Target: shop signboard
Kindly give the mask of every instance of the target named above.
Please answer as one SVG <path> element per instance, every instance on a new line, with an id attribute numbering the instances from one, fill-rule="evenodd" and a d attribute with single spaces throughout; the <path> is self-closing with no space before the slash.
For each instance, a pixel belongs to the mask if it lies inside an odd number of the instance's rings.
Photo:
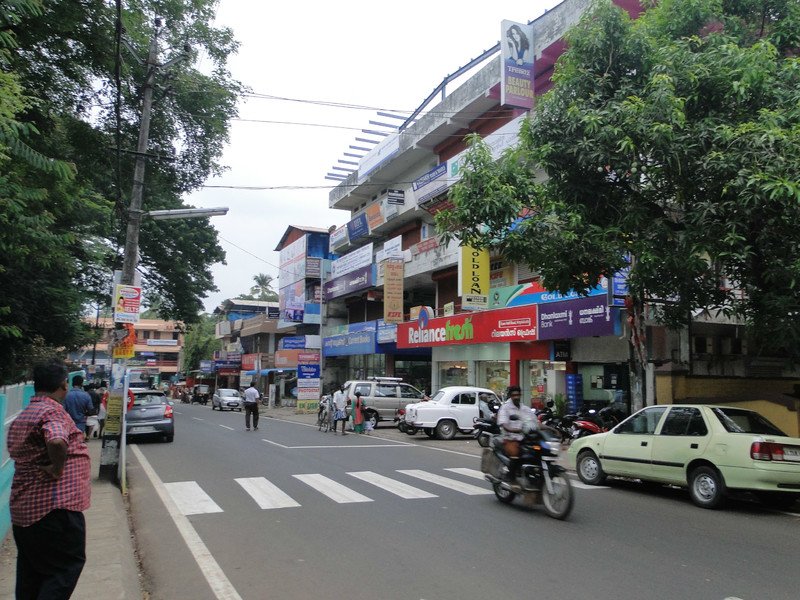
<path id="1" fill-rule="evenodd" d="M 527 341 L 534 341 L 538 339 L 537 330 L 537 306 L 525 306 L 489 311 L 483 311 L 470 314 L 461 314 L 448 317 L 430 318 L 428 311 L 421 311 L 419 320 L 398 324 L 397 341 L 397 348 L 413 348 L 462 344 L 470 344 Z"/>
<path id="2" fill-rule="evenodd" d="M 536 304 L 543 304 L 553 302 L 557 302 L 584 297 L 607 296 L 608 292 L 608 281 L 603 277 L 599 284 L 593 288 L 586 290 L 583 296 L 571 289 L 565 294 L 549 291 L 543 288 L 540 283 L 535 282 L 495 288 L 490 291 L 489 298 L 489 309 Z"/>
<path id="3" fill-rule="evenodd" d="M 546 340 L 611 335 L 615 333 L 617 321 L 617 312 L 608 305 L 607 296 L 591 296 L 539 305 L 539 339 Z"/>
<path id="4" fill-rule="evenodd" d="M 363 182 L 370 173 L 377 169 L 383 164 L 400 151 L 400 135 L 396 133 L 386 137 L 369 151 L 359 162 L 357 174 L 359 185 Z"/>
<path id="5" fill-rule="evenodd" d="M 384 322 L 382 319 L 377 321 L 376 340 L 378 344 L 393 343 L 397 341 L 397 324 Z"/>
<path id="6" fill-rule="evenodd" d="M 293 368 L 297 366 L 299 357 L 301 350 L 293 349 L 288 350 L 279 350 L 275 352 L 275 367 L 279 369 L 284 368 Z"/>
<path id="7" fill-rule="evenodd" d="M 462 246 L 459 256 L 458 271 L 458 277 L 459 285 L 458 294 L 462 299 L 462 310 L 477 310 L 486 309 L 488 305 L 488 297 L 490 282 L 490 258 L 488 249 L 478 249 L 467 246 Z"/>
<path id="8" fill-rule="evenodd" d="M 336 249 L 348 243 L 349 240 L 348 235 L 348 229 L 346 224 L 336 229 L 330 234 L 329 243 L 329 250 L 334 253 Z"/>
<path id="9" fill-rule="evenodd" d="M 331 263 L 331 278 L 334 279 L 341 277 L 358 269 L 372 264 L 373 260 L 373 242 L 366 245 L 340 257 Z"/>
<path id="10" fill-rule="evenodd" d="M 453 316 L 455 313 L 455 303 L 453 302 L 449 302 L 443 305 L 443 312 L 444 316 Z"/>
<path id="11" fill-rule="evenodd" d="M 279 349 L 301 349 L 305 348 L 305 336 L 302 335 L 298 336 L 288 336 L 284 337 L 279 340 Z"/>
<path id="12" fill-rule="evenodd" d="M 177 346 L 179 341 L 175 339 L 146 339 L 146 346 Z"/>
<path id="13" fill-rule="evenodd" d="M 629 266 L 616 273 L 611 279 L 611 284 L 609 287 L 609 304 L 612 306 L 625 307 L 625 298 L 629 293 L 628 282 Z"/>
<path id="14" fill-rule="evenodd" d="M 404 253 L 402 247 L 402 235 L 390 239 L 385 242 L 382 249 L 375 254 L 375 263 L 380 263 L 387 259 L 398 258 L 404 258 Z"/>
<path id="15" fill-rule="evenodd" d="M 260 369 L 259 362 L 260 355 L 257 353 L 253 353 L 251 354 L 243 354 L 241 360 L 241 366 L 242 370 L 247 371 L 258 370 Z"/>
<path id="16" fill-rule="evenodd" d="M 319 325 L 321 322 L 321 307 L 319 303 L 305 303 L 304 307 L 304 311 L 302 319 L 302 322 L 306 324 L 314 324 Z"/>
<path id="17" fill-rule="evenodd" d="M 278 306 L 271 306 L 267 307 L 267 318 L 270 319 L 278 319 L 280 315 L 280 307 Z"/>
<path id="18" fill-rule="evenodd" d="M 319 379 L 320 375 L 320 364 L 298 364 L 298 369 L 297 373 L 299 381 L 306 379 Z"/>
<path id="19" fill-rule="evenodd" d="M 351 243 L 359 239 L 368 235 L 369 233 L 369 228 L 367 218 L 365 213 L 362 213 L 347 223 L 347 227 L 348 237 Z"/>
<path id="20" fill-rule="evenodd" d="M 503 20 L 501 26 L 501 105 L 531 110 L 534 103 L 534 46 L 533 25 Z"/>
<path id="21" fill-rule="evenodd" d="M 377 352 L 376 343 L 376 334 L 374 329 L 372 330 L 357 331 L 324 338 L 322 344 L 323 356 L 346 356 L 351 355 L 374 354 Z"/>
<path id="22" fill-rule="evenodd" d="M 385 219 L 382 210 L 381 202 L 376 201 L 367 207 L 365 211 L 368 225 L 370 231 L 373 231 L 380 226 L 385 223 Z"/>
<path id="23" fill-rule="evenodd" d="M 321 274 L 321 258 L 307 258 L 305 262 L 305 278 L 320 278 Z"/>
<path id="24" fill-rule="evenodd" d="M 214 365 L 215 369 L 218 373 L 225 369 L 234 369 L 238 370 L 241 366 L 241 361 L 214 360 Z"/>
<path id="25" fill-rule="evenodd" d="M 375 270 L 374 265 L 368 265 L 341 277 L 325 282 L 324 287 L 324 297 L 326 301 L 375 286 Z"/>
<path id="26" fill-rule="evenodd" d="M 312 364 L 320 362 L 320 351 L 307 351 L 305 352 L 298 352 L 297 357 L 298 364 Z"/>
<path id="27" fill-rule="evenodd" d="M 404 284 L 404 263 L 402 259 L 391 259 L 384 262 L 384 321 L 387 323 L 399 323 L 403 321 L 404 308 L 403 304 Z"/>
<path id="28" fill-rule="evenodd" d="M 214 372 L 215 369 L 213 360 L 201 360 L 199 367 L 201 372 L 208 373 Z"/>
<path id="29" fill-rule="evenodd" d="M 307 247 L 307 237 L 304 235 L 281 250 L 279 256 L 280 271 L 279 274 L 279 284 L 280 288 L 284 288 L 289 285 L 301 280 L 305 277 L 305 262 Z"/>
<path id="30" fill-rule="evenodd" d="M 552 361 L 565 362 L 571 361 L 571 342 L 568 338 L 567 340 L 556 340 L 552 342 Z"/>
<path id="31" fill-rule="evenodd" d="M 413 181 L 412 187 L 416 200 L 417 205 L 421 205 L 438 196 L 447 190 L 447 163 L 443 162 L 438 165 L 420 177 Z"/>
<path id="32" fill-rule="evenodd" d="M 313 387 L 298 387 L 298 400 L 319 400 L 320 396 L 320 387 L 318 382 L 317 386 Z"/>

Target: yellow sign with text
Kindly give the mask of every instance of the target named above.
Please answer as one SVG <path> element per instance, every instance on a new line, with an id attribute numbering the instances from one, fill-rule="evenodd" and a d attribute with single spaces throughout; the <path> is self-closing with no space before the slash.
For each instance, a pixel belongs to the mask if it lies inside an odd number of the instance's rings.
<path id="1" fill-rule="evenodd" d="M 462 299 L 462 310 L 486 309 L 488 305 L 488 298 L 490 286 L 490 257 L 488 249 L 479 250 L 468 246 L 462 246 L 459 261 L 459 295 Z"/>

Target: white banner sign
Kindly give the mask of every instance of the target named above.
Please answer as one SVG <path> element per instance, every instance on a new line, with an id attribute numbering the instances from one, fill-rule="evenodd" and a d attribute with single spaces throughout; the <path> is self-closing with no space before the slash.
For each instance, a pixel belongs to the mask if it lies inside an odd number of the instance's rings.
<path id="1" fill-rule="evenodd" d="M 373 243 L 370 243 L 345 255 L 331 263 L 331 278 L 335 279 L 352 272 L 360 268 L 371 265 L 373 261 Z"/>

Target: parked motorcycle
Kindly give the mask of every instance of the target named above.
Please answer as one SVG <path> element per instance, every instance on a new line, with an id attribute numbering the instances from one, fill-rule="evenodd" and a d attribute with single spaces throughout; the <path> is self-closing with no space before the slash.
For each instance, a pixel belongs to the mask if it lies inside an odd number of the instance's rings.
<path id="1" fill-rule="evenodd" d="M 571 429 L 571 439 L 575 440 L 586 436 L 608 431 L 622 421 L 626 416 L 624 412 L 619 408 L 613 405 L 609 405 L 597 411 L 589 409 L 588 414 L 575 420 Z"/>
<path id="2" fill-rule="evenodd" d="M 558 519 L 565 519 L 571 512 L 574 500 L 571 484 L 564 468 L 555 462 L 560 450 L 560 442 L 544 431 L 535 429 L 526 431 L 520 445 L 520 453 L 517 476 L 512 475 L 512 460 L 503 453 L 503 439 L 501 435 L 491 436 L 490 447 L 484 449 L 481 462 L 481 470 L 492 485 L 496 496 L 500 502 L 510 504 L 518 494 L 529 507 L 541 503 L 549 516 Z"/>
<path id="3" fill-rule="evenodd" d="M 496 422 L 496 414 L 489 418 L 476 418 L 474 422 L 473 436 L 478 442 L 481 447 L 489 448 L 492 437 L 501 433 L 500 429 Z"/>
<path id="4" fill-rule="evenodd" d="M 561 442 L 565 442 L 571 438 L 571 426 L 574 419 L 569 421 L 568 425 L 564 425 L 564 418 L 557 417 L 553 412 L 554 403 L 551 399 L 546 405 L 545 408 L 537 410 L 536 415 L 539 422 L 542 427 L 549 428 L 559 438 Z"/>

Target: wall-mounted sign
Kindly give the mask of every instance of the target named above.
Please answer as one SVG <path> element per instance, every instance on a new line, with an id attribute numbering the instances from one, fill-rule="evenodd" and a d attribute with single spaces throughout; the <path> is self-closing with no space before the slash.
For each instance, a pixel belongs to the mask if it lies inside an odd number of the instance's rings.
<path id="1" fill-rule="evenodd" d="M 405 201 L 405 191 L 400 189 L 387 189 L 387 200 L 388 204 L 400 205 L 404 205 Z"/>
<path id="2" fill-rule="evenodd" d="M 402 322 L 404 313 L 403 306 L 404 282 L 404 263 L 402 259 L 392 259 L 384 262 L 384 321 L 387 323 L 398 323 Z"/>
<path id="3" fill-rule="evenodd" d="M 374 231 L 376 228 L 385 223 L 385 219 L 382 210 L 381 202 L 376 201 L 368 206 L 365 211 L 368 225 L 370 231 Z"/>
<path id="4" fill-rule="evenodd" d="M 375 282 L 376 270 L 373 265 L 369 265 L 356 270 L 341 277 L 325 282 L 324 287 L 324 297 L 326 301 L 374 286 Z"/>
<path id="5" fill-rule="evenodd" d="M 444 316 L 453 316 L 455 313 L 455 303 L 453 302 L 449 302 L 443 305 L 443 312 Z"/>
<path id="6" fill-rule="evenodd" d="M 617 312 L 608 305 L 606 296 L 591 296 L 559 302 L 548 303 L 539 306 L 539 338 L 543 340 L 610 335 L 615 333 L 618 321 Z"/>
<path id="7" fill-rule="evenodd" d="M 336 229 L 330 234 L 329 243 L 329 251 L 334 252 L 336 248 L 346 244 L 349 241 L 348 236 L 348 231 L 346 224 Z"/>
<path id="8" fill-rule="evenodd" d="M 305 262 L 305 278 L 320 278 L 321 274 L 321 258 L 307 258 Z"/>
<path id="9" fill-rule="evenodd" d="M 462 310 L 477 310 L 487 308 L 490 285 L 490 258 L 488 249 L 479 250 L 468 246 L 462 246 L 459 256 L 458 271 L 458 277 L 459 285 L 458 294 L 462 299 Z"/>
<path id="10" fill-rule="evenodd" d="M 178 346 L 178 340 L 174 339 L 146 339 L 146 345 L 151 346 Z"/>
<path id="11" fill-rule="evenodd" d="M 362 213 L 347 223 L 347 231 L 350 242 L 353 242 L 369 234 L 369 228 L 366 213 Z"/>
<path id="12" fill-rule="evenodd" d="M 532 109 L 534 102 L 534 50 L 533 25 L 503 20 L 501 26 L 501 105 Z"/>
<path id="13" fill-rule="evenodd" d="M 358 269 L 373 264 L 373 242 L 346 254 L 331 262 L 331 278 L 335 279 L 352 272 Z"/>
<path id="14" fill-rule="evenodd" d="M 417 179 L 412 183 L 412 187 L 416 200 L 417 205 L 421 205 L 441 194 L 447 190 L 447 163 L 445 162 L 438 165 Z"/>

